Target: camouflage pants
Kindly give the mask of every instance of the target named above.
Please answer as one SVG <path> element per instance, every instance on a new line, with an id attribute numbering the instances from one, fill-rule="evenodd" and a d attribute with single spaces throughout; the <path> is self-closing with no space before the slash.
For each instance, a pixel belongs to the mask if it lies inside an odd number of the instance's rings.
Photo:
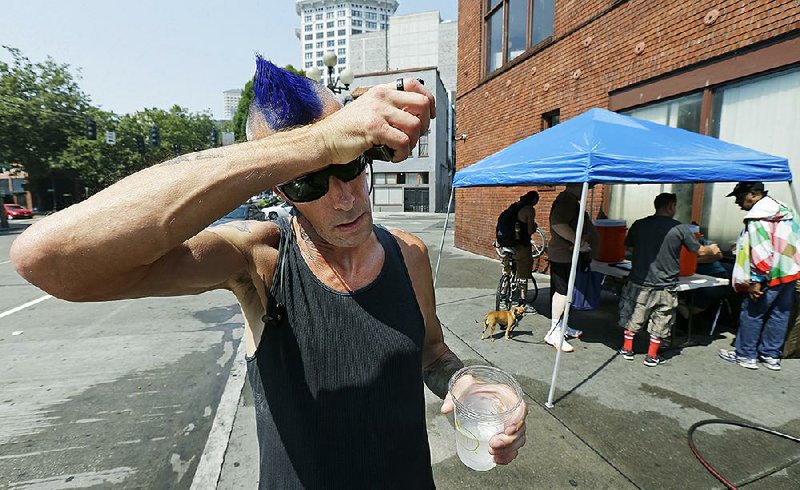
<path id="1" fill-rule="evenodd" d="M 661 338 L 669 337 L 675 318 L 675 313 L 678 303 L 677 292 L 673 290 L 645 287 L 629 282 L 623 287 L 619 310 L 619 324 L 621 328 L 630 330 L 638 333 L 647 323 L 647 330 L 651 335 Z"/>

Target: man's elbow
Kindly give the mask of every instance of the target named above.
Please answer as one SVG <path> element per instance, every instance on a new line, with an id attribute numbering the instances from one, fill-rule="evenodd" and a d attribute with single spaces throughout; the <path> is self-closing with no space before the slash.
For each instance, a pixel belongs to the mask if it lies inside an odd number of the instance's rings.
<path id="1" fill-rule="evenodd" d="M 13 242 L 10 251 L 10 260 L 18 274 L 28 282 L 49 294 L 60 299 L 75 302 L 92 301 L 90 294 L 82 285 L 79 277 L 65 277 L 65 273 L 59 265 L 59 261 L 55 254 L 35 238 L 23 234 Z"/>

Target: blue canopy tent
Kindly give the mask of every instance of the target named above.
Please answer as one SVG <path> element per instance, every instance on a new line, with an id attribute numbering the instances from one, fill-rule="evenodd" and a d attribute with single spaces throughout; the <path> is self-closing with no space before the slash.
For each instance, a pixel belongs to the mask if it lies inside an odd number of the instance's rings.
<path id="1" fill-rule="evenodd" d="M 588 188 L 593 183 L 615 184 L 733 182 L 742 181 L 792 181 L 787 159 L 771 155 L 684 130 L 633 118 L 601 109 L 591 109 L 581 115 L 515 143 L 456 173 L 452 188 L 484 186 L 524 186 L 529 185 L 583 183 L 576 237 L 582 235 Z M 563 325 L 567 325 L 573 294 L 578 247 L 574 247 Z M 558 349 L 546 406 L 551 408 L 561 353 Z M 792 192 L 795 208 L 798 201 Z M 435 271 L 438 277 L 439 260 Z"/>

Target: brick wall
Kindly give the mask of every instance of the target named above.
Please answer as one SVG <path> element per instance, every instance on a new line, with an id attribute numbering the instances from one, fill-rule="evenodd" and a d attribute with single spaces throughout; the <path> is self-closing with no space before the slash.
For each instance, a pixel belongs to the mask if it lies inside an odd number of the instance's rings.
<path id="1" fill-rule="evenodd" d="M 481 71 L 484 57 L 481 33 L 484 25 L 478 0 L 459 0 L 457 134 L 467 134 L 467 140 L 456 142 L 458 170 L 542 129 L 541 115 L 558 108 L 563 121 L 594 107 L 606 108 L 610 92 L 709 60 L 800 29 L 800 3 L 796 0 L 706 0 L 663 2 L 648 0 L 556 0 L 553 41 L 547 46 L 522 55 L 507 68 L 503 68 L 484 78 Z M 458 190 L 456 196 L 456 246 L 491 257 L 496 216 L 528 188 L 474 188 Z M 542 189 L 537 221 L 546 226 L 550 202 L 557 194 L 556 190 Z M 711 9 L 720 11 L 716 21 L 709 26 L 703 21 Z M 603 189 L 599 186 L 595 192 L 595 211 L 602 201 Z"/>

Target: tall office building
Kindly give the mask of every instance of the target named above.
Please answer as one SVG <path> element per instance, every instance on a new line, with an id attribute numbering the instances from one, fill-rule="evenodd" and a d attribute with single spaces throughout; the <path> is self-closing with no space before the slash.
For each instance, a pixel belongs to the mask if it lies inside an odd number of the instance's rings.
<path id="1" fill-rule="evenodd" d="M 232 120 L 236 112 L 242 93 L 242 89 L 231 89 L 223 92 L 223 113 L 221 119 L 228 120 Z"/>
<path id="2" fill-rule="evenodd" d="M 306 70 L 315 66 L 324 72 L 323 56 L 328 51 L 336 52 L 338 59 L 337 72 L 341 71 L 347 66 L 350 52 L 350 36 L 364 33 L 380 31 L 388 32 L 389 18 L 396 10 L 399 3 L 395 0 L 363 0 L 356 2 L 345 2 L 341 0 L 296 0 L 296 11 L 300 18 L 300 27 L 295 30 L 301 45 L 302 67 Z"/>

